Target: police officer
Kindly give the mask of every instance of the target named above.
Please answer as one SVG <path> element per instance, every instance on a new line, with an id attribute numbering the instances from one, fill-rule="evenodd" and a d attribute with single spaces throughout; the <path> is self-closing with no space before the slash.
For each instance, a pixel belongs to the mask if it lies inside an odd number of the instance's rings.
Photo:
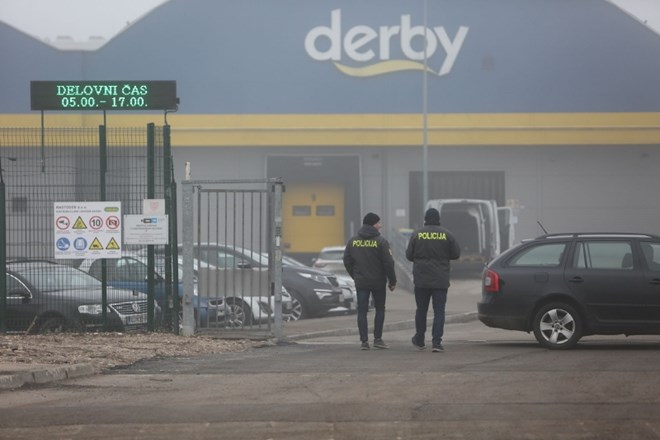
<path id="1" fill-rule="evenodd" d="M 379 216 L 371 212 L 365 215 L 362 226 L 357 235 L 350 239 L 346 246 L 343 258 L 344 265 L 348 273 L 353 279 L 356 285 L 358 305 L 357 310 L 357 321 L 362 350 L 369 350 L 367 316 L 370 294 L 373 298 L 375 311 L 374 326 L 374 347 L 382 349 L 390 348 L 382 339 L 385 310 L 386 294 L 386 284 L 392 292 L 397 282 L 394 266 L 394 262 L 389 243 L 379 232 L 382 227 Z"/>
<path id="2" fill-rule="evenodd" d="M 429 303 L 432 299 L 434 316 L 432 330 L 432 352 L 444 352 L 442 341 L 445 319 L 445 308 L 450 276 L 450 261 L 460 258 L 460 248 L 454 237 L 450 231 L 440 226 L 440 216 L 438 210 L 430 207 L 425 214 L 423 227 L 415 231 L 411 237 L 406 252 L 407 259 L 413 262 L 413 276 L 416 307 L 415 319 L 416 333 L 412 338 L 413 345 L 422 351 L 425 347 L 425 335 Z"/>

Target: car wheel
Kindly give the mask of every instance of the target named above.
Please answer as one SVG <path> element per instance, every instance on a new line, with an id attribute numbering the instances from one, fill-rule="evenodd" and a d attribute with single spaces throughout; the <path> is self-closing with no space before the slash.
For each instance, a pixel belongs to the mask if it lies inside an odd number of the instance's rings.
<path id="1" fill-rule="evenodd" d="M 53 334 L 62 333 L 68 330 L 68 327 L 65 319 L 61 317 L 51 317 L 46 319 L 38 326 L 38 332 L 44 334 Z"/>
<path id="2" fill-rule="evenodd" d="M 228 298 L 226 301 L 226 307 L 224 315 L 225 323 L 225 327 L 238 328 L 252 325 L 252 314 L 250 308 L 243 302 L 239 299 Z"/>
<path id="3" fill-rule="evenodd" d="M 291 295 L 292 306 L 292 310 L 288 321 L 296 321 L 300 319 L 304 319 L 308 317 L 307 307 L 302 299 L 297 292 L 289 291 Z"/>
<path id="4" fill-rule="evenodd" d="M 538 310 L 534 318 L 533 325 L 534 334 L 538 342 L 543 346 L 552 349 L 568 349 L 574 347 L 582 335 L 583 328 L 582 319 L 578 312 L 570 305 L 562 303 L 549 303 Z"/>

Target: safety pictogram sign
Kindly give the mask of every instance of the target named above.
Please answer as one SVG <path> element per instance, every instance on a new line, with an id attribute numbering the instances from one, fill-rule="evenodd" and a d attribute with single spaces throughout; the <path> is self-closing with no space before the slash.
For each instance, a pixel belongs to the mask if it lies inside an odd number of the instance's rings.
<path id="1" fill-rule="evenodd" d="M 61 230 L 65 230 L 69 228 L 70 226 L 70 221 L 68 217 L 62 216 L 63 217 L 58 217 L 56 220 L 56 227 Z"/>
<path id="2" fill-rule="evenodd" d="M 98 230 L 102 228 L 105 222 L 104 221 L 100 216 L 94 216 L 90 218 L 89 223 L 90 228 L 94 230 Z"/>
<path id="3" fill-rule="evenodd" d="M 90 250 L 103 250 L 103 246 L 99 240 L 98 238 L 94 238 L 94 239 L 89 247 Z"/>
<path id="4" fill-rule="evenodd" d="M 112 202 L 54 202 L 54 255 L 56 259 L 85 258 L 121 258 L 122 229 L 121 217 L 121 202 L 114 201 Z"/>
<path id="5" fill-rule="evenodd" d="M 110 242 L 107 244 L 106 249 L 115 250 L 119 250 L 120 248 L 117 242 L 114 238 L 111 238 Z"/>
<path id="6" fill-rule="evenodd" d="M 87 227 L 85 223 L 81 217 L 79 216 L 76 220 L 73 226 L 73 229 L 87 229 Z"/>

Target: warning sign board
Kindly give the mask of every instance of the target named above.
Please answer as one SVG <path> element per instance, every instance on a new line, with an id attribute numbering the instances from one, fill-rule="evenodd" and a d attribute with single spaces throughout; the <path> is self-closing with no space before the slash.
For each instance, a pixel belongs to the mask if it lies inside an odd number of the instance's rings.
<path id="1" fill-rule="evenodd" d="M 121 202 L 115 201 L 113 202 L 55 202 L 54 207 L 54 255 L 56 259 L 87 258 L 121 258 Z"/>

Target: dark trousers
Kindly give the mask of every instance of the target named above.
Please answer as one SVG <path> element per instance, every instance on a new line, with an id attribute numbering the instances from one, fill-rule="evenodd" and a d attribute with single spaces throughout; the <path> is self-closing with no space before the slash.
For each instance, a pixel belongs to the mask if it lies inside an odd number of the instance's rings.
<path id="1" fill-rule="evenodd" d="M 375 312 L 374 325 L 374 339 L 381 339 L 382 336 L 385 312 L 386 292 L 385 286 L 381 289 L 365 289 L 357 288 L 357 298 L 358 302 L 357 311 L 357 323 L 361 342 L 368 342 L 368 326 L 367 315 L 369 304 L 370 295 L 373 295 Z"/>
<path id="2" fill-rule="evenodd" d="M 414 291 L 415 295 L 416 307 L 417 307 L 415 317 L 416 335 L 419 341 L 423 343 L 427 325 L 427 315 L 430 301 L 432 301 L 434 315 L 432 329 L 432 344 L 440 344 L 443 336 L 445 319 L 445 308 L 448 290 L 447 288 L 421 288 L 415 287 Z"/>

